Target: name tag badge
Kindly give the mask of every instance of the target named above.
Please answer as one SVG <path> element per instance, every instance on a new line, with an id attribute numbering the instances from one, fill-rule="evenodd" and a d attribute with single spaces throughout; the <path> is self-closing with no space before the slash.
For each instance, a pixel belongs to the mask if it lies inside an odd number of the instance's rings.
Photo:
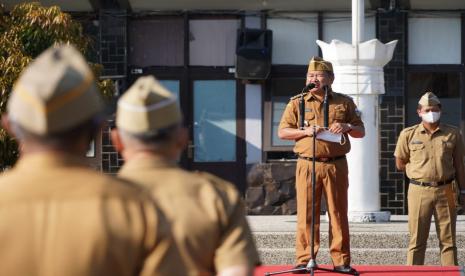
<path id="1" fill-rule="evenodd" d="M 418 140 L 414 140 L 410 143 L 413 144 L 423 144 L 423 142 Z"/>

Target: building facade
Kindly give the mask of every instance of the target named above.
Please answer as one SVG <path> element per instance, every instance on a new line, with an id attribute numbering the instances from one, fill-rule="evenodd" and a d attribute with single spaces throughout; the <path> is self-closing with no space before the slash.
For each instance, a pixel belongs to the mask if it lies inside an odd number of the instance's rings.
<path id="1" fill-rule="evenodd" d="M 317 39 L 329 42 L 333 39 L 351 42 L 351 26 L 350 1 L 274 1 L 270 0 L 225 2 L 227 1 L 158 1 L 136 0 L 104 1 L 92 0 L 75 5 L 62 0 L 54 2 L 75 16 L 95 40 L 93 58 L 104 65 L 104 75 L 115 80 L 120 94 L 139 76 L 152 74 L 177 95 L 185 117 L 185 124 L 190 130 L 190 142 L 181 162 L 184 167 L 193 170 L 206 170 L 232 181 L 246 197 L 250 214 L 291 214 L 295 212 L 294 170 L 296 157 L 292 152 L 292 143 L 278 139 L 277 129 L 281 115 L 290 97 L 299 93 L 304 86 L 307 64 L 312 56 L 322 55 L 316 43 Z M 465 4 L 462 0 L 434 1 L 367 1 L 364 40 L 377 38 L 384 43 L 398 39 L 393 59 L 384 68 L 386 93 L 379 97 L 380 153 L 380 166 L 374 169 L 368 164 L 360 164 L 370 170 L 378 170 L 380 175 L 381 210 L 397 214 L 407 214 L 406 200 L 407 184 L 404 174 L 396 171 L 393 154 L 399 133 L 405 127 L 420 122 L 415 110 L 419 96 L 429 89 L 437 94 L 443 103 L 442 121 L 464 128 L 465 86 Z M 271 71 L 267 79 L 256 81 L 235 79 L 237 31 L 244 28 L 267 29 L 272 31 Z M 95 146 L 93 161 L 105 172 L 115 173 L 123 162 L 111 146 L 108 135 L 108 129 L 104 129 Z"/>

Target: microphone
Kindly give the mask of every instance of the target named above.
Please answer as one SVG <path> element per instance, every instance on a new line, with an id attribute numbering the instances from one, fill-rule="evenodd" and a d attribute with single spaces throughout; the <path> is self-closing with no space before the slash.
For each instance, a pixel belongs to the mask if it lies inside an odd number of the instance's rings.
<path id="1" fill-rule="evenodd" d="M 312 89 L 316 86 L 314 83 L 309 83 L 309 84 L 305 86 L 302 90 L 302 93 L 306 92 Z"/>

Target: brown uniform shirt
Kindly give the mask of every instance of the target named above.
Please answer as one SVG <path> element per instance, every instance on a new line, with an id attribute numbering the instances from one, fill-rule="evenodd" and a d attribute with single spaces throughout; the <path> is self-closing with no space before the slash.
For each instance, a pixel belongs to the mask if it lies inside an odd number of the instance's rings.
<path id="1" fill-rule="evenodd" d="M 463 156 L 464 152 L 464 147 L 461 136 L 458 128 L 444 124 L 439 124 L 439 129 L 431 135 L 428 134 L 422 123 L 405 129 L 400 133 L 394 155 L 406 162 L 406 173 L 408 178 L 420 181 L 445 181 L 454 178 L 455 172 L 454 161 L 454 156 Z"/>
<path id="2" fill-rule="evenodd" d="M 154 156 L 140 156 L 125 163 L 118 176 L 143 185 L 150 189 L 157 203 L 173 225 L 175 241 L 183 254 L 184 260 L 189 267 L 189 275 L 212 275 L 216 272 L 235 265 L 247 265 L 253 268 L 258 262 L 258 256 L 245 215 L 244 205 L 234 186 L 216 177 L 203 173 L 193 173 L 180 169 L 176 165 Z"/>
<path id="3" fill-rule="evenodd" d="M 356 111 L 356 106 L 351 98 L 345 95 L 331 91 L 328 95 L 329 110 L 328 115 L 328 127 L 333 123 L 349 123 L 355 126 L 363 126 L 363 123 Z M 313 94 L 308 93 L 304 96 L 305 106 L 305 120 L 309 126 L 317 125 L 321 127 L 324 126 L 323 106 L 323 102 L 318 100 Z M 335 157 L 344 155 L 350 151 L 350 142 L 346 133 L 345 135 L 346 143 L 342 145 L 338 143 L 330 142 L 317 139 L 316 152 L 316 157 Z M 287 105 L 282 117 L 279 127 L 280 129 L 287 128 L 299 128 L 300 118 L 299 97 L 293 97 Z M 308 157 L 312 157 L 313 137 L 305 137 L 296 141 L 294 148 L 294 152 L 302 156 Z"/>
<path id="4" fill-rule="evenodd" d="M 168 229 L 166 220 L 161 215 L 147 192 L 141 187 L 106 176 L 87 168 L 81 161 L 69 156 L 40 153 L 22 157 L 15 167 L 0 177 L 0 267 L 2 275 L 17 276 L 84 276 L 119 275 L 123 276 L 136 275 L 183 275 L 176 272 L 183 269 L 177 262 L 177 255 L 173 253 L 174 244 Z"/>

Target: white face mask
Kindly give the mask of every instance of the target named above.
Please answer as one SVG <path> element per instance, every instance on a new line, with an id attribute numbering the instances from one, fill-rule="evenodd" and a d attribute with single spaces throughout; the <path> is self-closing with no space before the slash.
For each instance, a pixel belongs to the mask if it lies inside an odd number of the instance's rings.
<path id="1" fill-rule="evenodd" d="M 435 112 L 429 111 L 431 112 L 423 113 L 421 114 L 422 120 L 427 123 L 433 123 L 437 122 L 440 118 L 441 114 L 440 112 Z"/>

